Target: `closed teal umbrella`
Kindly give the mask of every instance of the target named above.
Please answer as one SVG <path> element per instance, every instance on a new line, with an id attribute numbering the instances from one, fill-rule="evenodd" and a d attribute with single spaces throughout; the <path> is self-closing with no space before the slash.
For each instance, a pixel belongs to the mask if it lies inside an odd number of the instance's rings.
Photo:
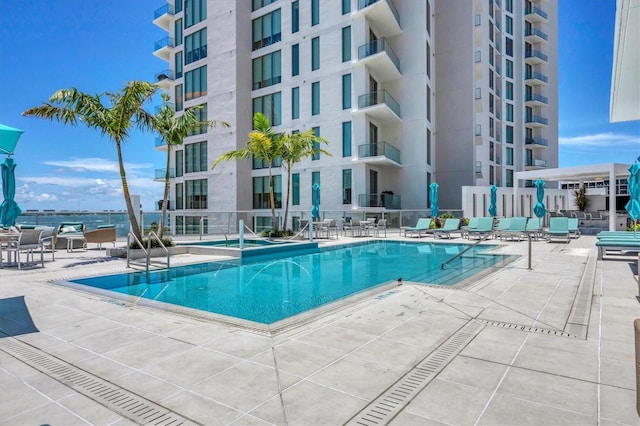
<path id="1" fill-rule="evenodd" d="M 490 189 L 490 205 L 488 209 L 489 214 L 494 217 L 497 216 L 497 187 L 493 184 Z"/>
<path id="2" fill-rule="evenodd" d="M 434 183 L 431 183 L 429 189 L 430 187 L 431 215 L 433 218 L 437 217 L 439 212 L 438 197 L 438 189 L 439 185 L 437 183 L 433 182 Z"/>
<path id="3" fill-rule="evenodd" d="M 536 216 L 540 218 L 544 217 L 546 213 L 546 209 L 542 202 L 544 197 L 544 188 L 545 184 L 541 179 L 537 179 L 534 184 L 536 188 L 536 195 L 537 201 L 533 209 Z"/>
<path id="4" fill-rule="evenodd" d="M 8 157 L 0 164 L 2 180 L 2 189 L 4 200 L 0 206 L 0 223 L 4 226 L 13 226 L 17 218 L 21 213 L 22 211 L 14 200 L 15 192 L 15 177 L 14 170 L 16 166 L 12 158 Z"/>
<path id="5" fill-rule="evenodd" d="M 628 180 L 628 190 L 630 197 L 630 201 L 624 206 L 629 215 L 629 218 L 634 221 L 634 233 L 636 223 L 640 218 L 640 162 L 640 156 L 637 161 L 629 167 L 630 176 Z"/>
<path id="6" fill-rule="evenodd" d="M 313 219 L 319 218 L 319 214 L 320 212 L 319 208 L 320 200 L 320 185 L 316 183 L 315 182 L 312 186 L 312 203 L 311 214 Z"/>

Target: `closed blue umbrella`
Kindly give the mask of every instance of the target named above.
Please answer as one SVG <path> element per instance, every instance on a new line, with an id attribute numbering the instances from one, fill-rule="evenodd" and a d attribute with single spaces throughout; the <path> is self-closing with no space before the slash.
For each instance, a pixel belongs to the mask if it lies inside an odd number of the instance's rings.
<path id="1" fill-rule="evenodd" d="M 0 206 L 0 223 L 4 226 L 13 226 L 18 216 L 20 215 L 22 211 L 14 200 L 15 192 L 15 177 L 14 170 L 16 166 L 12 158 L 8 157 L 2 164 L 0 164 L 2 180 L 2 189 L 4 200 Z"/>
<path id="2" fill-rule="evenodd" d="M 497 187 L 493 184 L 490 189 L 490 205 L 488 209 L 489 214 L 494 217 L 497 216 Z"/>
<path id="3" fill-rule="evenodd" d="M 431 183 L 429 189 L 430 187 L 431 215 L 433 218 L 437 217 L 439 212 L 438 197 L 438 189 L 439 185 L 437 183 L 433 182 L 434 183 Z"/>
<path id="4" fill-rule="evenodd" d="M 312 186 L 312 205 L 311 212 L 312 218 L 319 218 L 319 214 L 320 212 L 319 208 L 320 200 L 320 185 L 316 183 L 315 182 Z"/>
<path id="5" fill-rule="evenodd" d="M 537 201 L 533 208 L 535 215 L 539 218 L 544 217 L 546 213 L 546 209 L 542 202 L 544 197 L 544 188 L 545 184 L 541 179 L 537 179 L 534 184 L 536 188 L 536 195 Z"/>
<path id="6" fill-rule="evenodd" d="M 629 167 L 630 176 L 628 180 L 628 191 L 630 196 L 630 200 L 625 206 L 631 220 L 634 220 L 634 232 L 635 230 L 635 224 L 640 218 L 640 162 L 640 156 L 637 161 Z"/>

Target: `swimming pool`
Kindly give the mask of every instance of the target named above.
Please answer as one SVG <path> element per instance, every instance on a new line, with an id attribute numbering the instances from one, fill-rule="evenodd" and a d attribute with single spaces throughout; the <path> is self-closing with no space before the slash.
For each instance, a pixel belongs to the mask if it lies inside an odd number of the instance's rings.
<path id="1" fill-rule="evenodd" d="M 139 272 L 73 280 L 71 284 L 78 284 L 145 299 L 167 303 L 264 324 L 270 324 L 360 292 L 401 279 L 406 282 L 445 285 L 454 285 L 471 276 L 508 260 L 509 256 L 487 253 L 493 246 L 476 246 L 442 270 L 441 264 L 465 249 L 469 245 L 457 244 L 387 241 L 370 241 L 362 243 L 318 249 L 315 253 L 283 257 L 276 255 L 245 260 L 239 259 L 176 267 L 167 271 Z"/>
<path id="2" fill-rule="evenodd" d="M 179 244 L 181 245 L 195 246 L 202 247 L 224 247 L 239 248 L 239 239 L 230 239 L 228 240 L 222 240 L 202 241 L 183 243 Z M 291 244 L 291 241 L 275 241 L 255 239 L 244 239 L 244 247 L 250 248 L 253 247 L 265 247 L 283 244 Z"/>

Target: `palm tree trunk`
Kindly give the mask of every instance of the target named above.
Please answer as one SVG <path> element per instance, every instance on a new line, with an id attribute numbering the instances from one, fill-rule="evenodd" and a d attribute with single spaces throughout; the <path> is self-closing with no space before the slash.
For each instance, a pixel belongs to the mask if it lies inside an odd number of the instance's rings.
<path id="1" fill-rule="evenodd" d="M 287 223 L 289 206 L 291 187 L 291 170 L 287 168 L 287 190 L 285 208 L 284 221 L 283 225 L 285 230 L 287 229 Z"/>
<path id="2" fill-rule="evenodd" d="M 269 174 L 270 196 L 270 204 L 272 215 L 272 219 L 273 231 L 276 232 L 278 231 L 278 225 L 276 220 L 275 207 L 274 184 L 274 179 L 272 175 L 272 174 L 271 164 L 269 167 Z"/>
<path id="3" fill-rule="evenodd" d="M 171 149 L 169 144 L 167 144 L 167 158 L 165 174 L 165 181 L 163 197 L 163 201 L 161 210 L 161 214 L 159 231 L 158 236 L 162 241 L 164 231 L 165 221 L 169 189 L 170 169 L 170 155 Z"/>
<path id="4" fill-rule="evenodd" d="M 128 186 L 126 178 L 126 172 L 124 166 L 122 154 L 121 145 L 119 141 L 114 141 L 116 142 L 117 154 L 122 185 L 123 191 L 123 195 L 125 199 L 125 203 L 127 208 L 128 216 L 134 236 L 140 241 L 142 241 L 142 237 L 139 225 L 136 217 L 134 213 Z"/>

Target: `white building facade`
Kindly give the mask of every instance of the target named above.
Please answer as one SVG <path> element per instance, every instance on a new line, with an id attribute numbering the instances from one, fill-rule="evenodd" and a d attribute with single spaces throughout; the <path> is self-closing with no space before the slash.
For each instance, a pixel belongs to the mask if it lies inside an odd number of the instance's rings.
<path id="1" fill-rule="evenodd" d="M 284 210 L 288 185 L 291 190 L 290 207 L 294 221 L 310 208 L 313 182 L 321 185 L 321 211 L 348 212 L 428 209 L 429 183 L 439 182 L 441 209 L 461 209 L 461 187 L 472 185 L 512 185 L 514 171 L 557 166 L 557 7 L 555 1 L 521 2 L 511 0 L 417 1 L 369 0 L 173 0 L 155 12 L 154 23 L 167 31 L 169 36 L 156 44 L 155 55 L 168 61 L 168 70 L 156 75 L 160 85 L 171 93 L 178 114 L 190 106 L 203 105 L 203 117 L 230 122 L 231 128 L 206 129 L 185 139 L 183 145 L 171 149 L 172 172 L 170 206 L 177 234 L 197 224 L 199 211 L 254 211 L 257 226 L 268 226 L 271 219 L 268 201 L 269 186 L 267 165 L 254 161 L 223 162 L 211 171 L 212 162 L 223 153 L 244 147 L 251 129 L 253 112 L 261 112 L 268 116 L 276 132 L 313 130 L 331 143 L 324 148 L 332 154 L 306 159 L 295 166 L 290 186 L 286 171 L 276 163 L 273 169 L 278 211 Z M 156 149 L 167 150 L 161 141 Z M 285 227 L 296 227 L 290 219 Z"/>

